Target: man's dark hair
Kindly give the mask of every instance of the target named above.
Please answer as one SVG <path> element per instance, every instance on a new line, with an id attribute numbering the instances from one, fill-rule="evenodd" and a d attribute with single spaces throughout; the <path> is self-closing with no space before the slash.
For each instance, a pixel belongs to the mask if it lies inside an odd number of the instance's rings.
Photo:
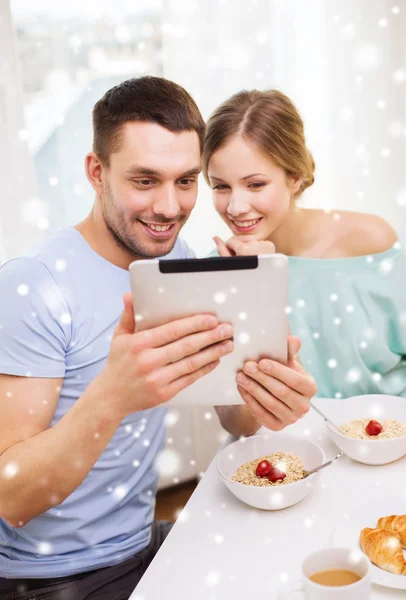
<path id="1" fill-rule="evenodd" d="M 126 123 L 134 121 L 156 123 L 173 132 L 196 131 L 199 137 L 201 151 L 203 147 L 205 124 L 201 114 L 194 100 L 184 88 L 173 82 L 163 78 L 150 76 L 145 76 L 138 78 L 131 78 L 108 90 L 104 95 L 95 105 L 93 111 L 93 149 L 102 163 L 108 166 L 110 154 L 119 149 L 122 126 Z"/>

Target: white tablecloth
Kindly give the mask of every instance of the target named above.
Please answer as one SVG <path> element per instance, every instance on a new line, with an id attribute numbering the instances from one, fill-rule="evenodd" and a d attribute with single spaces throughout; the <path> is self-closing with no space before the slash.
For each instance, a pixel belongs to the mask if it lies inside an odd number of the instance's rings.
<path id="1" fill-rule="evenodd" d="M 343 456 L 330 467 L 324 470 L 310 495 L 293 507 L 277 511 L 262 511 L 247 506 L 233 496 L 225 487 L 218 475 L 214 459 L 163 545 L 131 597 L 131 600 L 270 600 L 278 598 L 279 587 L 299 578 L 301 562 L 307 554 L 317 549 L 330 546 L 332 533 L 337 523 L 363 502 L 373 502 L 374 491 L 385 486 L 389 494 L 405 497 L 406 487 L 406 457 L 391 464 L 376 467 L 363 465 Z M 330 441 L 322 418 L 312 410 L 304 418 L 285 431 L 308 437 L 323 447 L 327 458 L 333 457 L 337 452 L 336 446 Z M 371 600 L 406 599 L 406 592 L 373 585 Z M 338 400 L 322 400 L 320 405 L 328 409 L 328 403 Z M 293 593 L 290 600 L 297 600 L 303 596 Z"/>

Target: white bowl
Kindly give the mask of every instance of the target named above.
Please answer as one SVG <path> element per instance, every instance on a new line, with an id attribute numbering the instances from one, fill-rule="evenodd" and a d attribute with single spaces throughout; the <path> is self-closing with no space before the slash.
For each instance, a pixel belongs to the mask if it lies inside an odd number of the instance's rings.
<path id="1" fill-rule="evenodd" d="M 310 493 L 319 474 L 314 474 L 305 479 L 289 484 L 273 486 L 253 486 L 233 481 L 232 476 L 241 465 L 263 456 L 278 452 L 292 453 L 300 458 L 306 470 L 311 470 L 321 465 L 325 459 L 323 450 L 312 441 L 280 432 L 270 433 L 243 438 L 229 444 L 218 453 L 216 462 L 218 471 L 225 485 L 237 498 L 254 507 L 267 510 L 278 510 L 297 503 Z"/>
<path id="2" fill-rule="evenodd" d="M 396 396 L 378 395 L 365 395 L 337 400 L 335 405 L 329 404 L 329 408 L 323 411 L 332 422 L 338 427 L 351 421 L 365 418 L 377 420 L 395 420 L 406 423 L 406 399 Z M 333 428 L 326 423 L 327 428 L 332 440 L 347 456 L 361 463 L 372 465 L 380 465 L 392 462 L 400 458 L 406 454 L 406 435 L 386 440 L 358 440 L 336 432 Z M 321 401 L 318 405 L 323 410 Z"/>

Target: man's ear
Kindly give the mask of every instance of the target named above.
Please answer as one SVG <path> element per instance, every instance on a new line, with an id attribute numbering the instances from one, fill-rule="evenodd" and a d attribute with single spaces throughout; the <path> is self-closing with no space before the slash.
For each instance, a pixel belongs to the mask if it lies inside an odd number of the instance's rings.
<path id="1" fill-rule="evenodd" d="M 85 160 L 85 167 L 87 178 L 95 191 L 99 195 L 101 195 L 103 191 L 103 179 L 102 177 L 104 168 L 97 155 L 95 152 L 91 152 L 86 155 Z"/>

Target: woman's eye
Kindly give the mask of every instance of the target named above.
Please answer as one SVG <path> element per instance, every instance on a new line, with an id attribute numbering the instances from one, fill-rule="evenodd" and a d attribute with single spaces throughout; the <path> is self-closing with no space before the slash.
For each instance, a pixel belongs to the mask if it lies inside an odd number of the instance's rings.
<path id="1" fill-rule="evenodd" d="M 215 186 L 211 189 L 220 191 L 227 188 L 228 186 L 223 184 L 219 184 Z"/>
<path id="2" fill-rule="evenodd" d="M 263 187 L 264 187 L 265 184 L 262 182 L 256 182 L 249 184 L 249 188 L 257 189 Z"/>

